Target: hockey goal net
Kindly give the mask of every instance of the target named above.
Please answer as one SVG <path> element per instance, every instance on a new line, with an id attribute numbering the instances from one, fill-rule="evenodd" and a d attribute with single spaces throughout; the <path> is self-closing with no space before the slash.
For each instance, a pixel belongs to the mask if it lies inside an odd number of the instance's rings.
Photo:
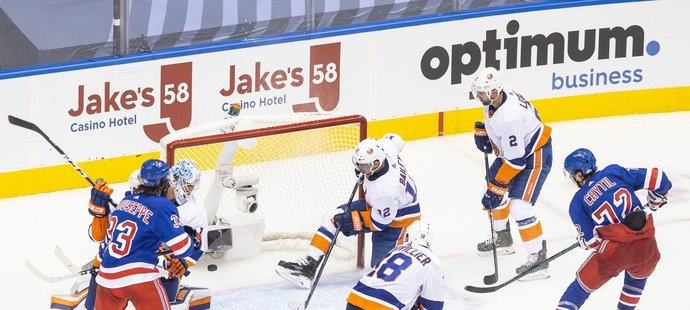
<path id="1" fill-rule="evenodd" d="M 240 116 L 225 120 L 182 129 L 168 135 L 161 140 L 162 158 L 171 165 L 183 159 L 192 159 L 203 173 L 196 196 L 205 204 L 219 204 L 217 215 L 233 217 L 233 213 L 241 212 L 237 207 L 238 191 L 219 185 L 218 174 L 219 166 L 231 166 L 232 176 L 239 179 L 249 176 L 258 176 L 257 190 L 258 207 L 255 214 L 264 218 L 263 243 L 280 244 L 292 246 L 296 240 L 309 241 L 320 224 L 325 213 L 346 202 L 353 188 L 356 179 L 351 161 L 351 156 L 355 146 L 366 137 L 367 122 L 363 116 L 337 116 L 309 113 L 276 116 Z M 358 267 L 363 267 L 364 238 L 346 238 L 340 234 L 337 243 L 338 248 L 346 250 L 346 258 L 356 258 Z M 233 148 L 229 157 L 228 146 Z"/>

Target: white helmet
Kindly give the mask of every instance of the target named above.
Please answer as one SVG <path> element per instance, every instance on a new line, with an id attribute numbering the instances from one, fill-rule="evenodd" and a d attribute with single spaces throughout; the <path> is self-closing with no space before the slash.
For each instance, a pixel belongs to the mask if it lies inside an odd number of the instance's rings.
<path id="1" fill-rule="evenodd" d="M 352 161 L 355 166 L 355 169 L 368 175 L 375 172 L 383 165 L 385 158 L 385 152 L 376 139 L 368 138 L 361 141 L 356 147 L 352 157 Z M 379 164 L 375 164 L 377 160 Z"/>
<path id="2" fill-rule="evenodd" d="M 135 169 L 130 175 L 128 181 L 129 188 L 131 192 L 134 192 L 136 188 L 140 186 L 142 184 L 140 176 L 140 169 Z"/>
<path id="3" fill-rule="evenodd" d="M 196 188 L 200 181 L 201 175 L 197 165 L 191 160 L 184 159 L 178 162 L 171 169 L 171 175 L 170 184 L 174 191 L 176 200 L 179 205 L 186 203 L 189 197 Z"/>
<path id="4" fill-rule="evenodd" d="M 429 248 L 431 244 L 433 238 L 433 234 L 429 223 L 419 220 L 417 220 L 407 227 L 404 239 L 405 242 L 409 242 L 417 244 Z"/>
<path id="5" fill-rule="evenodd" d="M 386 139 L 391 141 L 393 145 L 395 145 L 396 148 L 399 153 L 403 150 L 405 143 L 401 136 L 395 133 L 388 133 L 384 135 L 382 139 Z"/>
<path id="6" fill-rule="evenodd" d="M 478 98 L 478 92 L 484 92 L 489 98 L 493 90 L 498 90 L 496 91 L 500 93 L 502 90 L 502 79 L 500 74 L 495 68 L 491 67 L 487 67 L 480 72 L 473 82 L 471 87 L 474 98 Z"/>

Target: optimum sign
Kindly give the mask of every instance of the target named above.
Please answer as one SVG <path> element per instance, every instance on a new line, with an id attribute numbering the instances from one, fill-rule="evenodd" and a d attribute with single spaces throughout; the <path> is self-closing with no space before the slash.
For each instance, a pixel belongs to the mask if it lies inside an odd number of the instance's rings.
<path id="1" fill-rule="evenodd" d="M 473 76 L 479 69 L 483 59 L 486 67 L 494 67 L 500 69 L 512 69 L 563 63 L 567 61 L 576 62 L 584 62 L 590 60 L 604 60 L 614 58 L 641 57 L 647 54 L 653 56 L 660 52 L 660 44 L 656 41 L 645 42 L 645 31 L 640 25 L 631 25 L 626 28 L 619 26 L 595 29 L 573 30 L 566 33 L 555 32 L 548 34 L 539 34 L 516 36 L 521 28 L 518 21 L 512 20 L 504 27 L 509 37 L 500 38 L 497 30 L 487 30 L 483 42 L 470 41 L 452 45 L 450 50 L 440 46 L 435 46 L 426 50 L 421 59 L 420 68 L 423 75 L 430 80 L 440 79 L 450 71 L 450 85 L 462 83 L 464 78 Z M 643 78 L 642 70 L 634 68 L 610 72 L 599 72 L 592 68 L 584 72 L 564 75 L 553 72 L 551 89 L 573 88 L 622 83 L 640 82 Z"/>

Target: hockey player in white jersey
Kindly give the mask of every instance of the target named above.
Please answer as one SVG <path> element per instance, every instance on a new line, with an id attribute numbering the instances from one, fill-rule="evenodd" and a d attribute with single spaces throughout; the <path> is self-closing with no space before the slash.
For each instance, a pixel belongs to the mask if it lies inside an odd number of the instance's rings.
<path id="1" fill-rule="evenodd" d="M 349 236 L 372 232 L 372 253 L 370 265 L 373 266 L 384 258 L 388 252 L 401 243 L 405 228 L 420 217 L 420 208 L 417 198 L 417 188 L 399 154 L 405 144 L 398 135 L 389 134 L 380 139 L 369 138 L 360 142 L 355 149 L 352 158 L 357 173 L 363 173 L 366 177 L 363 182 L 365 199 L 353 201 L 347 213 L 344 212 L 346 204 L 326 213 L 320 226 L 312 238 L 308 254 L 293 261 L 280 261 L 276 269 L 278 275 L 303 288 L 310 288 L 318 265 L 332 242 L 337 225 L 341 226 L 341 231 L 345 236 Z"/>
<path id="2" fill-rule="evenodd" d="M 490 67 L 485 69 L 477 76 L 472 85 L 472 90 L 475 98 L 481 101 L 484 106 L 484 122 L 475 122 L 475 142 L 479 150 L 486 153 L 494 152 L 497 156 L 489 170 L 487 189 L 482 199 L 482 204 L 485 210 L 492 210 L 495 221 L 496 234 L 494 234 L 497 250 L 501 254 L 510 254 L 514 252 L 508 217 L 510 215 L 516 222 L 524 245 L 528 254 L 527 262 L 515 270 L 518 274 L 547 258 L 546 242 L 543 238 L 542 226 L 534 207 L 543 184 L 552 166 L 551 128 L 542 123 L 535 108 L 519 94 L 503 84 L 499 72 L 495 69 Z M 492 252 L 492 240 L 490 236 L 489 239 L 478 244 L 479 254 L 487 254 Z M 527 280 L 548 277 L 547 264 L 543 268 L 522 279 Z M 506 193 L 508 199 L 504 200 Z"/>
<path id="3" fill-rule="evenodd" d="M 404 239 L 405 243 L 396 247 L 365 276 L 354 286 L 347 298 L 347 310 L 378 309 L 419 309 L 438 310 L 443 308 L 444 300 L 444 278 L 442 264 L 436 255 L 431 251 L 432 231 L 428 222 L 416 221 L 407 228 Z"/>

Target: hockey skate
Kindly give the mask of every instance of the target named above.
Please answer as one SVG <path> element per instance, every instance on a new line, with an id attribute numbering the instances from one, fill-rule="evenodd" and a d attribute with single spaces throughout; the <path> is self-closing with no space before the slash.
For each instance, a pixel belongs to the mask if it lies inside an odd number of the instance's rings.
<path id="1" fill-rule="evenodd" d="M 281 260 L 276 268 L 276 273 L 286 280 L 304 289 L 310 289 L 312 281 L 313 280 L 318 266 L 320 262 L 308 255 L 307 256 L 298 258 L 295 262 L 288 262 Z"/>
<path id="2" fill-rule="evenodd" d="M 546 241 L 542 239 L 542 249 L 535 253 L 529 255 L 526 263 L 516 269 L 516 273 L 519 274 L 528 270 L 534 266 L 537 265 L 547 259 L 547 254 Z M 523 277 L 518 280 L 520 281 L 530 281 L 544 279 L 551 277 L 548 272 L 548 263 L 540 266 L 528 274 Z"/>
<path id="3" fill-rule="evenodd" d="M 506 229 L 499 231 L 495 231 L 493 236 L 496 244 L 496 250 L 498 255 L 509 255 L 515 253 L 515 250 L 512 248 L 513 242 L 512 236 L 510 230 L 510 223 L 507 223 Z M 478 255 L 481 256 L 489 256 L 493 255 L 492 239 L 488 238 L 486 241 L 481 242 L 477 245 Z"/>

